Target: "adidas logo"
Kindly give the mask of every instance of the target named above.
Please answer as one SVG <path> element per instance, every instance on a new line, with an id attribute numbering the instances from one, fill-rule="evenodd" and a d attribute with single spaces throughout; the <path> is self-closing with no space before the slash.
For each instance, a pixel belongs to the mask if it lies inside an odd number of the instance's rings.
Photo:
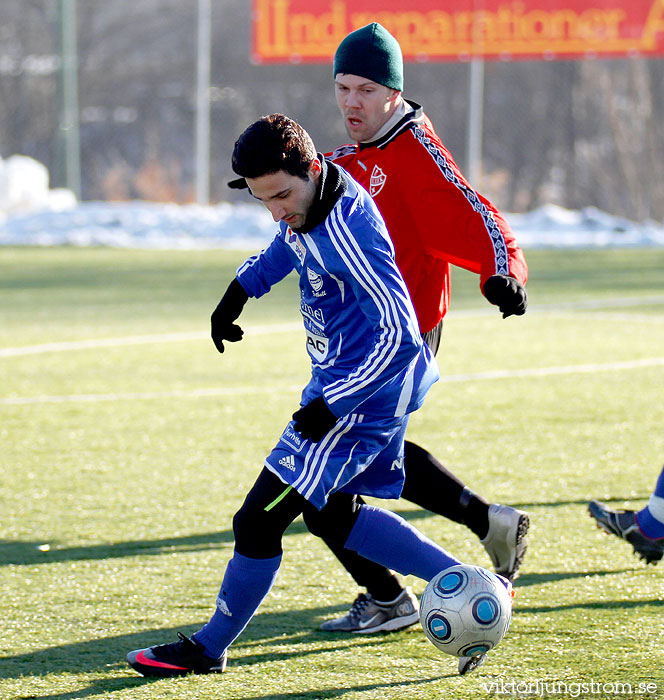
<path id="1" fill-rule="evenodd" d="M 279 464 L 284 467 L 292 471 L 295 471 L 295 461 L 293 455 L 289 455 L 278 460 Z"/>
<path id="2" fill-rule="evenodd" d="M 217 609 L 223 614 L 229 617 L 232 617 L 232 613 L 229 608 L 226 602 L 223 598 L 219 597 L 217 600 Z"/>

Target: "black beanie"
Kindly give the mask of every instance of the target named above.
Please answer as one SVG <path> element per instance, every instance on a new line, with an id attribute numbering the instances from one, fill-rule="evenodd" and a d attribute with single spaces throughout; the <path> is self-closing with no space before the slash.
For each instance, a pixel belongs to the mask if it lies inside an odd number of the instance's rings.
<path id="1" fill-rule="evenodd" d="M 374 22 L 352 32 L 346 36 L 337 49 L 334 60 L 334 76 L 340 73 L 356 75 L 393 89 L 403 91 L 403 59 L 401 49 L 396 39 L 382 25 Z"/>

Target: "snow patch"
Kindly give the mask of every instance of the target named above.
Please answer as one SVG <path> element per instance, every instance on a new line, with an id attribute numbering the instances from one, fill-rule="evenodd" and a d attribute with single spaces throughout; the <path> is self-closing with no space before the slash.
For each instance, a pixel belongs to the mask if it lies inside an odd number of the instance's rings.
<path id="1" fill-rule="evenodd" d="M 25 156 L 15 155 L 4 160 L 0 157 L 0 245 L 70 246 L 100 246 L 149 249 L 206 249 L 217 248 L 258 249 L 268 244 L 278 230 L 270 215 L 261 205 L 253 203 L 223 203 L 212 206 L 164 204 L 136 201 L 119 203 L 107 202 L 77 202 L 71 190 L 50 189 L 47 169 L 40 162 Z M 664 225 L 653 221 L 638 223 L 610 215 L 592 207 L 572 212 L 551 203 L 530 212 L 521 214 L 505 214 L 522 248 L 652 247 L 664 245 Z"/>

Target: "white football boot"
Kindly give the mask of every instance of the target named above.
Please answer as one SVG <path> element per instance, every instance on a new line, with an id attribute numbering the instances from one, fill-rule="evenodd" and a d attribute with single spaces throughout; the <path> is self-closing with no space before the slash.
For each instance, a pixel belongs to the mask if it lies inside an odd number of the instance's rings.
<path id="1" fill-rule="evenodd" d="M 493 504 L 489 508 L 489 528 L 486 537 L 480 540 L 490 557 L 497 573 L 511 580 L 515 580 L 518 576 L 520 566 L 527 550 L 527 544 L 526 537 L 530 523 L 529 516 L 524 512 L 509 506 Z"/>

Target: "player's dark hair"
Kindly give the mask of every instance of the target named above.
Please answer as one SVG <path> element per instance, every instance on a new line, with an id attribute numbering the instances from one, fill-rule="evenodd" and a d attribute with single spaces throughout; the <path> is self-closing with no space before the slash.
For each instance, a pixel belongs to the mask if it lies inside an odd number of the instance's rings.
<path id="1" fill-rule="evenodd" d="M 313 141 L 304 128 L 284 114 L 275 113 L 264 117 L 250 125 L 241 135 L 235 143 L 232 159 L 232 167 L 235 173 L 246 178 L 255 178 L 283 170 L 291 175 L 306 179 L 311 161 L 316 158 L 317 154 Z"/>

